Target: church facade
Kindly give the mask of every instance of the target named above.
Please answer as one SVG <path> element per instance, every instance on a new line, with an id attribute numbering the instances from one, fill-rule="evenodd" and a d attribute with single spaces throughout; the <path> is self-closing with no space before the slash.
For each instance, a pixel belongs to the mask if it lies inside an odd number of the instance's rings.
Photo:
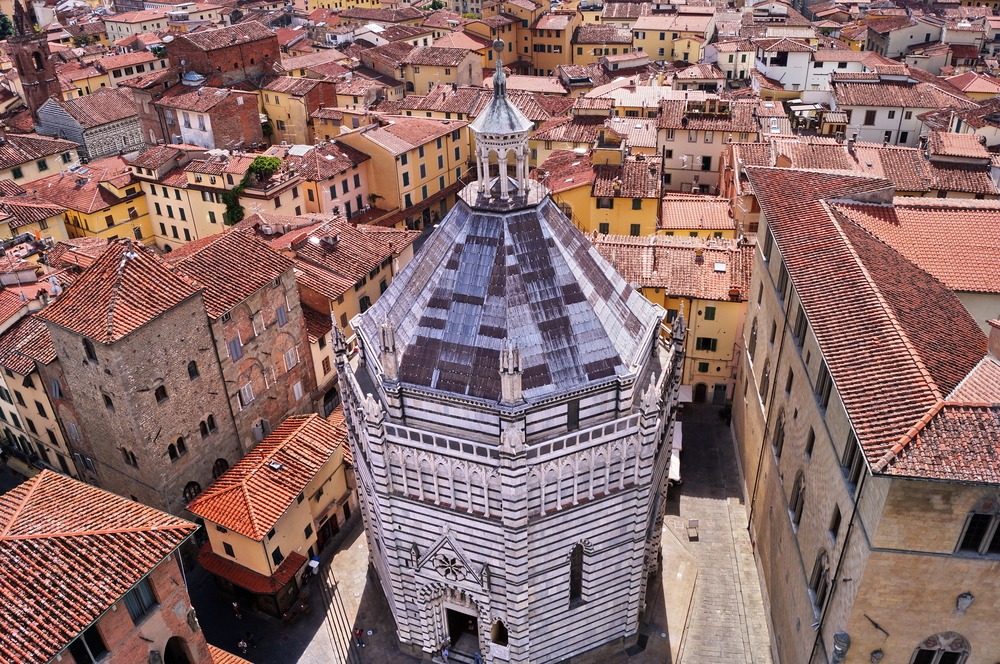
<path id="1" fill-rule="evenodd" d="M 342 338 L 336 349 L 361 503 L 373 564 L 396 621 L 401 648 L 418 656 L 449 647 L 453 654 L 480 652 L 485 662 L 552 663 L 600 647 L 619 648 L 634 641 L 645 602 L 646 582 L 656 568 L 684 333 L 682 317 L 668 337 L 660 333 L 664 310 L 645 299 L 607 263 L 537 183 L 527 178 L 527 138 L 531 123 L 506 99 L 503 67 L 497 66 L 492 104 L 474 122 L 480 178 L 463 189 L 457 204 L 380 300 L 352 323 L 358 335 L 359 355 L 348 359 Z"/>

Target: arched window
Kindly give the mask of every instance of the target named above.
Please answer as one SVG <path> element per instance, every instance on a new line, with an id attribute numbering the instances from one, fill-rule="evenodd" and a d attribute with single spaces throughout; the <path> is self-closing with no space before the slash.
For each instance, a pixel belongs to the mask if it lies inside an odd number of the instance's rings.
<path id="1" fill-rule="evenodd" d="M 755 318 L 752 323 L 751 329 L 747 345 L 748 354 L 752 360 L 756 349 L 757 339 L 757 319 Z"/>
<path id="2" fill-rule="evenodd" d="M 178 437 L 176 441 L 177 451 L 178 455 L 183 456 L 187 451 L 185 442 L 183 437 Z"/>
<path id="3" fill-rule="evenodd" d="M 206 422 L 202 421 L 199 425 L 200 432 L 202 438 L 206 438 L 209 434 L 208 428 Z"/>
<path id="4" fill-rule="evenodd" d="M 44 70 L 44 65 L 42 57 L 39 52 L 33 52 L 31 58 L 32 56 L 32 62 L 35 70 L 40 71 Z"/>
<path id="5" fill-rule="evenodd" d="M 168 397 L 166 387 L 161 385 L 156 388 L 154 392 L 155 399 L 159 403 L 166 401 Z"/>
<path id="6" fill-rule="evenodd" d="M 230 467 L 227 460 L 223 458 L 219 458 L 214 462 L 213 467 L 213 478 L 217 478 L 216 479 L 226 472 Z"/>
<path id="7" fill-rule="evenodd" d="M 829 566 L 827 554 L 825 550 L 821 549 L 818 554 L 815 561 L 809 585 L 810 593 L 812 597 L 814 605 L 817 611 L 822 611 L 825 602 L 827 598 L 829 586 L 829 581 L 828 576 Z"/>
<path id="8" fill-rule="evenodd" d="M 171 461 L 175 461 L 179 457 L 178 453 L 174 444 L 170 444 L 168 447 L 168 456 Z"/>
<path id="9" fill-rule="evenodd" d="M 803 471 L 799 471 L 793 484 L 789 508 L 790 517 L 794 527 L 798 527 L 800 523 L 804 507 L 805 491 L 805 483 Z"/>
<path id="10" fill-rule="evenodd" d="M 194 379 L 200 376 L 196 362 L 192 360 L 188 363 L 187 368 L 188 373 L 190 379 Z"/>
<path id="11" fill-rule="evenodd" d="M 780 460 L 783 449 L 783 445 L 785 436 L 785 430 L 784 415 L 783 412 L 778 415 L 772 440 L 772 447 L 776 459 Z"/>
<path id="12" fill-rule="evenodd" d="M 203 491 L 197 482 L 192 481 L 186 485 L 183 491 L 183 496 L 185 504 L 189 503 Z"/>
<path id="13" fill-rule="evenodd" d="M 582 601 L 583 581 L 583 545 L 578 543 L 573 547 L 570 558 L 569 598 L 571 606 Z"/>
<path id="14" fill-rule="evenodd" d="M 409 92 L 413 92 L 415 91 L 414 84 L 411 82 L 406 82 L 406 91 Z"/>
<path id="15" fill-rule="evenodd" d="M 108 410 L 114 411 L 115 409 L 114 404 L 111 398 L 106 394 L 102 394 L 103 401 L 105 406 Z"/>
<path id="16" fill-rule="evenodd" d="M 769 360 L 765 362 L 762 374 L 759 389 L 762 402 L 766 402 L 770 379 L 770 371 Z"/>
<path id="17" fill-rule="evenodd" d="M 216 426 L 215 421 L 213 415 L 209 415 L 206 419 L 207 426 L 210 433 L 216 431 Z"/>
<path id="18" fill-rule="evenodd" d="M 963 664 L 967 659 L 971 651 L 968 641 L 961 635 L 954 632 L 943 632 L 927 638 L 916 648 L 909 664 Z"/>
<path id="19" fill-rule="evenodd" d="M 509 641 L 508 631 L 502 620 L 497 620 L 493 625 L 491 632 L 491 642 L 499 646 L 507 646 Z"/>

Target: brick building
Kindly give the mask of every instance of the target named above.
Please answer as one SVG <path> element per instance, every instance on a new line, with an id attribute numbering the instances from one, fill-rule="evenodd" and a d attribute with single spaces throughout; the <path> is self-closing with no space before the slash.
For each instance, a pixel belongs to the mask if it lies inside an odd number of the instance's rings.
<path id="1" fill-rule="evenodd" d="M 274 32 L 258 22 L 248 21 L 240 24 L 195 33 L 178 35 L 168 46 L 168 55 L 172 66 L 180 67 L 183 60 L 187 71 L 193 71 L 207 78 L 206 84 L 222 86 L 251 77 L 273 72 L 273 67 L 280 64 L 281 57 L 278 41 Z"/>
<path id="2" fill-rule="evenodd" d="M 309 346 L 293 270 L 294 263 L 254 237 L 251 231 L 238 229 L 189 243 L 171 252 L 167 258 L 171 266 L 203 289 L 205 308 L 214 341 L 215 356 L 225 382 L 229 405 L 242 448 L 249 451 L 289 415 L 312 412 L 311 394 L 316 381 L 309 358 Z"/>
<path id="3" fill-rule="evenodd" d="M 73 448 L 92 460 L 84 475 L 87 481 L 154 507 L 179 515 L 188 501 L 246 452 L 237 432 L 206 309 L 206 294 L 188 279 L 173 272 L 140 243 L 116 239 L 82 275 L 41 314 L 48 326 L 79 421 L 79 440 L 73 440 Z"/>
<path id="4" fill-rule="evenodd" d="M 60 97 L 60 86 L 55 67 L 55 61 L 50 54 L 47 37 L 44 31 L 36 31 L 35 27 L 39 22 L 32 2 L 28 1 L 23 6 L 20 0 L 13 2 L 14 25 L 14 35 L 7 40 L 5 51 L 16 67 L 25 102 L 35 123 L 39 121 L 39 109 L 51 96 Z"/>
<path id="5" fill-rule="evenodd" d="M 198 526 L 50 471 L 45 471 L 0 497 L 0 561 L 0 585 L 8 599 L 0 607 L 0 626 L 4 630 L 4 661 L 130 664 L 155 661 L 182 664 L 212 664 L 216 650 L 207 645 L 190 600 L 177 549 L 195 533 Z"/>
<path id="6" fill-rule="evenodd" d="M 161 135 L 169 143 L 188 143 L 211 149 L 247 149 L 264 141 L 258 110 L 257 100 L 254 94 L 223 88 L 204 87 L 194 88 L 179 84 L 151 102 L 156 112 L 156 127 L 144 127 L 147 133 Z"/>

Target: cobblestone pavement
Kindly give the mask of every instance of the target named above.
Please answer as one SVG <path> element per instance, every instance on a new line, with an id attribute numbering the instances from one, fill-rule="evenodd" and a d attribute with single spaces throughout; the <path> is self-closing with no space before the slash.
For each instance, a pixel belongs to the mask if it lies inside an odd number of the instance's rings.
<path id="1" fill-rule="evenodd" d="M 601 655 L 600 664 L 671 664 L 671 652 L 681 651 L 676 664 L 772 664 L 767 625 L 746 525 L 733 444 L 729 429 L 718 417 L 719 407 L 689 405 L 684 415 L 683 485 L 670 491 L 664 523 L 664 581 L 651 584 L 649 622 L 640 632 L 648 636 L 646 650 L 630 656 L 624 652 Z M 338 546 L 332 546 L 322 555 L 321 575 L 307 586 L 312 612 L 293 626 L 283 626 L 276 620 L 245 608 L 237 620 L 227 599 L 217 594 L 212 578 L 199 568 L 188 575 L 191 594 L 209 643 L 235 653 L 238 640 L 249 630 L 253 632 L 258 646 L 245 657 L 256 664 L 418 664 L 420 660 L 401 654 L 395 642 L 395 626 L 385 598 L 369 572 L 367 544 L 360 522 L 356 521 Z M 364 631 L 365 648 L 358 648 L 349 636 L 356 627 Z M 688 540 L 688 519 L 699 519 L 698 540 Z"/>
<path id="2" fill-rule="evenodd" d="M 740 485 L 735 449 L 729 427 L 719 417 L 720 407 L 688 404 L 683 417 L 682 485 L 674 490 L 668 499 L 665 526 L 672 529 L 681 543 L 697 562 L 698 574 L 686 629 L 680 645 L 679 664 L 772 664 L 769 633 L 756 567 L 746 527 L 746 513 Z M 689 537 L 688 523 L 692 519 L 698 520 L 697 537 Z"/>

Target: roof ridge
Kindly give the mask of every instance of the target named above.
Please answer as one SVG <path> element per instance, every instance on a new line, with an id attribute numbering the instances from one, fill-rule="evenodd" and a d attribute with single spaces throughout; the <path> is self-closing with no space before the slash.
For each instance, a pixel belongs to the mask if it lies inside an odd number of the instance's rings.
<path id="1" fill-rule="evenodd" d="M 0 534 L 0 540 L 6 539 L 10 530 L 21 511 L 26 505 L 45 477 L 42 475 L 42 479 L 38 479 L 31 485 L 23 498 L 19 503 L 16 509 L 12 512 L 12 516 Z"/>
<path id="2" fill-rule="evenodd" d="M 872 291 L 884 310 L 894 329 L 899 336 L 915 365 L 935 397 L 940 402 L 943 398 L 940 389 L 927 368 L 922 358 L 916 350 L 911 342 L 908 334 L 884 296 L 882 290 L 871 276 L 867 267 L 860 258 L 852 241 L 843 231 L 839 217 L 843 215 L 824 200 L 819 200 L 821 204 L 830 216 L 834 226 L 844 242 L 849 252 L 854 258 L 864 277 L 871 287 Z M 877 242 L 892 251 L 897 251 L 865 229 L 848 218 L 844 217 L 848 222 L 853 224 Z"/>
<path id="3" fill-rule="evenodd" d="M 156 525 L 142 527 L 117 528 L 72 532 L 55 532 L 35 533 L 23 535 L 7 535 L 6 532 L 0 536 L 0 540 L 5 541 L 34 540 L 32 539 L 78 537 L 100 535 L 109 535 L 133 533 L 143 533 L 153 531 L 182 530 L 191 528 L 190 523 L 178 524 Z"/>
<path id="4" fill-rule="evenodd" d="M 945 401 L 939 400 L 912 427 L 872 466 L 872 473 L 879 473 L 887 467 L 916 437 L 941 411 L 945 405 Z"/>

